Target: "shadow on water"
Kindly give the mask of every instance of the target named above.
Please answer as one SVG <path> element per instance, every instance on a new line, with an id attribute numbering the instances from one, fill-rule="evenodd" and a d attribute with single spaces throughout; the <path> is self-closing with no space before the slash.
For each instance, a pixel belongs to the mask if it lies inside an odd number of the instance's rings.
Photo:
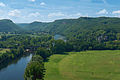
<path id="1" fill-rule="evenodd" d="M 13 64 L 17 64 L 20 59 L 26 57 L 30 55 L 31 54 L 26 54 L 21 56 L 20 56 L 16 58 L 13 60 L 7 60 L 2 63 L 0 63 L 0 71 L 3 69 L 7 68 L 9 65 Z"/>

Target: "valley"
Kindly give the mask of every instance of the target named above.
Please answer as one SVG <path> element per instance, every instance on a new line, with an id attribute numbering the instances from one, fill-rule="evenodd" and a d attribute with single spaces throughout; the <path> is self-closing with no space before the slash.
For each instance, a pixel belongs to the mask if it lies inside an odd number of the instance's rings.
<path id="1" fill-rule="evenodd" d="M 0 80 L 6 80 L 10 79 L 15 80 L 31 80 L 29 79 L 37 80 L 35 79 L 42 80 L 40 79 L 49 80 L 119 80 L 119 69 L 120 39 L 120 18 L 102 17 L 93 18 L 91 17 L 81 17 L 77 19 L 67 19 L 57 20 L 53 22 L 47 23 L 40 22 L 26 23 L 21 23 L 17 24 L 10 20 L 4 19 L 5 20 L 0 20 L 0 29 L 3 31 L 0 31 Z M 2 76 L 6 74 L 6 77 Z"/>
<path id="2" fill-rule="evenodd" d="M 0 0 L 0 80 L 120 80 L 120 0 Z"/>

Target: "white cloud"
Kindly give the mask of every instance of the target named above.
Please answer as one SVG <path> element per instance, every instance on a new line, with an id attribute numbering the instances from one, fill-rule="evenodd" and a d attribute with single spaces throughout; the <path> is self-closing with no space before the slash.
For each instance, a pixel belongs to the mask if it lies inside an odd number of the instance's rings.
<path id="1" fill-rule="evenodd" d="M 5 7 L 6 5 L 4 3 L 0 2 L 0 7 Z"/>
<path id="2" fill-rule="evenodd" d="M 56 12 L 58 13 L 49 13 L 48 16 L 49 18 L 54 17 L 62 17 L 66 15 L 61 12 Z"/>
<path id="3" fill-rule="evenodd" d="M 112 17 L 116 17 L 120 18 L 120 15 L 116 15 Z"/>
<path id="4" fill-rule="evenodd" d="M 108 11 L 106 9 L 102 9 L 104 10 L 100 10 L 99 12 L 96 13 L 99 14 L 108 14 Z"/>
<path id="5" fill-rule="evenodd" d="M 113 11 L 112 14 L 120 14 L 120 10 L 116 11 Z"/>
<path id="6" fill-rule="evenodd" d="M 5 11 L 2 10 L 0 10 L 0 14 L 1 14 Z"/>
<path id="7" fill-rule="evenodd" d="M 65 14 L 61 12 L 56 12 L 58 13 L 50 13 L 48 14 L 48 18 L 60 19 L 64 19 L 67 18 L 65 19 L 75 18 L 84 17 L 88 17 L 87 13 L 86 15 L 85 13 L 84 15 L 80 13 L 70 14 Z"/>
<path id="8" fill-rule="evenodd" d="M 84 17 L 88 17 L 88 15 L 86 14 L 82 15 L 84 14 L 78 13 L 74 13 L 76 14 L 71 14 L 66 16 L 66 18 L 69 18 L 67 19 L 71 18 L 75 18 Z"/>
<path id="9" fill-rule="evenodd" d="M 75 17 L 82 17 L 87 15 L 82 15 L 81 13 L 77 13 L 72 15 Z"/>
<path id="10" fill-rule="evenodd" d="M 17 17 L 19 17 L 21 12 L 18 10 L 16 9 L 11 11 L 7 14 L 10 16 Z"/>
<path id="11" fill-rule="evenodd" d="M 30 0 L 28 1 L 34 2 L 37 0 Z"/>
<path id="12" fill-rule="evenodd" d="M 101 0 L 106 4 L 107 3 L 106 0 Z"/>
<path id="13" fill-rule="evenodd" d="M 40 3 L 41 6 L 45 6 L 47 4 L 43 2 Z"/>
<path id="14" fill-rule="evenodd" d="M 115 16 L 113 17 L 119 17 L 120 19 L 120 10 L 116 10 L 118 11 L 114 11 L 111 13 Z"/>
<path id="15" fill-rule="evenodd" d="M 30 17 L 36 17 L 40 16 L 40 13 L 38 12 L 34 12 L 36 13 L 31 13 L 27 16 Z"/>

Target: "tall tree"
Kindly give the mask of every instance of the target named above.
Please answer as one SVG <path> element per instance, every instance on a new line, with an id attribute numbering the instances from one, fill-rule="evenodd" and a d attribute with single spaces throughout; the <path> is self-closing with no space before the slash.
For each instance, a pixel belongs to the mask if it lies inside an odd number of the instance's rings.
<path id="1" fill-rule="evenodd" d="M 39 55 L 34 55 L 36 56 L 33 56 L 31 60 L 28 64 L 25 70 L 24 77 L 25 80 L 45 80 L 43 79 L 44 77 L 44 72 L 45 70 L 43 60 Z"/>
<path id="2" fill-rule="evenodd" d="M 46 57 L 49 57 L 51 55 L 49 51 L 47 49 L 39 47 L 36 52 L 36 54 L 41 56 L 44 60 L 48 58 Z"/>

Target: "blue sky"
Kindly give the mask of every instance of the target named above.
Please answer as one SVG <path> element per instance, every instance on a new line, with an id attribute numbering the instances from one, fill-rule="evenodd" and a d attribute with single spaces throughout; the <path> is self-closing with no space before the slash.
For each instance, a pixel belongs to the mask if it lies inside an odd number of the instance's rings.
<path id="1" fill-rule="evenodd" d="M 120 0 L 0 0 L 0 19 L 10 19 L 17 23 L 27 23 L 35 21 L 48 22 L 55 21 L 53 20 L 60 19 L 68 19 L 72 18 L 87 17 L 100 17 L 98 16 L 120 17 Z"/>

